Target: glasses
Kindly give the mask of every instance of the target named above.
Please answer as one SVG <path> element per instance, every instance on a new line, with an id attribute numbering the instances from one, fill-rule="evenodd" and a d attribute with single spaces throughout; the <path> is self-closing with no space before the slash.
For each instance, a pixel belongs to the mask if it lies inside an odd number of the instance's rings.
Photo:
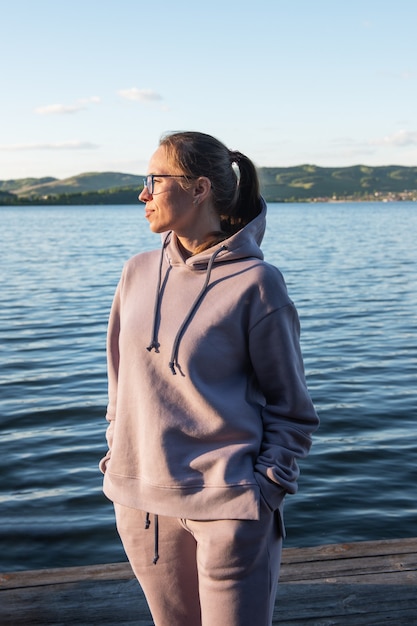
<path id="1" fill-rule="evenodd" d="M 183 175 L 179 175 L 157 174 L 151 174 L 146 176 L 147 177 L 143 179 L 144 189 L 146 186 L 148 193 L 152 195 L 154 192 L 155 179 L 164 178 L 178 177 L 179 178 L 188 178 L 187 176 Z"/>

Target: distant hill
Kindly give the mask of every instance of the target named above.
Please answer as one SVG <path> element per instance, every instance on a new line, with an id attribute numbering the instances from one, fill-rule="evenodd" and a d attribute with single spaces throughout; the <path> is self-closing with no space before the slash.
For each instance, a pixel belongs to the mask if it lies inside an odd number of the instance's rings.
<path id="1" fill-rule="evenodd" d="M 12 180 L 0 181 L 0 191 L 5 192 L 12 192 L 19 193 L 19 190 L 33 186 L 42 185 L 50 183 L 57 181 L 57 178 L 49 177 L 37 179 L 35 178 L 29 178 Z"/>
<path id="2" fill-rule="evenodd" d="M 5 191 L 10 191 L 23 198 L 64 194 L 72 194 L 104 191 L 118 188 L 135 187 L 141 186 L 143 181 L 143 176 L 137 176 L 129 174 L 110 172 L 94 173 L 85 173 L 65 179 L 61 180 L 53 178 L 29 179 L 25 179 L 10 181 L 0 181 L 0 190 Z"/>
<path id="3" fill-rule="evenodd" d="M 262 194 L 268 202 L 278 202 L 344 200 L 371 200 L 392 199 L 417 200 L 417 167 L 389 166 L 373 167 L 362 165 L 340 168 L 326 168 L 307 164 L 293 167 L 271 167 L 258 169 Z M 13 204 L 21 205 L 34 204 L 131 204 L 137 202 L 137 197 L 143 185 L 143 176 L 113 172 L 91 172 L 61 180 L 53 178 L 30 178 L 0 181 L 0 204 L 6 205 Z"/>
<path id="4" fill-rule="evenodd" d="M 360 199 L 370 196 L 392 194 L 417 191 L 417 167 L 387 166 L 373 167 L 361 165 L 342 168 L 326 168 L 308 164 L 299 166 L 284 168 L 262 168 L 258 170 L 261 186 L 264 196 L 270 201 L 277 201 L 351 198 Z"/>

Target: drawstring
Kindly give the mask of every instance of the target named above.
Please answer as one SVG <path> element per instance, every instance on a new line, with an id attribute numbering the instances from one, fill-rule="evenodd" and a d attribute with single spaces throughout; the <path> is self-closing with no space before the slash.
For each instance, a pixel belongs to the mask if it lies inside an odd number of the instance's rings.
<path id="1" fill-rule="evenodd" d="M 157 329 L 157 322 L 159 302 L 159 295 L 161 286 L 162 278 L 162 268 L 164 256 L 164 250 L 168 239 L 171 233 L 169 232 L 165 238 L 162 246 L 159 264 L 158 275 L 158 280 L 154 307 L 153 318 L 153 322 L 152 337 L 151 342 L 147 348 L 148 352 L 154 349 L 158 353 L 159 344 L 156 337 Z"/>
<path id="2" fill-rule="evenodd" d="M 205 281 L 199 293 L 179 329 L 174 340 L 169 366 L 173 375 L 176 375 L 175 367 L 178 366 L 177 359 L 177 354 L 180 340 L 184 330 L 194 312 L 204 295 L 209 282 L 212 268 L 214 262 L 219 253 L 228 248 L 224 245 L 214 252 L 209 261 L 207 268 Z"/>
<path id="3" fill-rule="evenodd" d="M 187 324 L 198 306 L 204 295 L 209 282 L 213 265 L 216 258 L 220 252 L 227 250 L 227 246 L 223 245 L 213 253 L 207 266 L 205 282 L 176 334 L 173 344 L 169 366 L 173 375 L 176 375 L 176 367 L 178 367 L 177 356 L 180 340 Z M 160 259 L 158 280 L 154 308 L 153 321 L 152 338 L 147 350 L 151 352 L 153 348 L 158 353 L 159 343 L 157 340 L 157 323 L 159 304 L 159 299 L 162 280 L 162 270 L 164 255 L 164 250 L 168 239 L 171 233 L 168 233 L 163 243 Z"/>
<path id="4" fill-rule="evenodd" d="M 159 520 L 158 515 L 154 515 L 154 553 L 153 564 L 156 564 L 159 559 Z M 150 515 L 147 511 L 145 521 L 145 530 L 149 529 L 151 523 L 150 519 Z"/>
<path id="5" fill-rule="evenodd" d="M 154 530 L 154 555 L 153 564 L 157 565 L 156 564 L 159 559 L 159 552 L 158 554 L 159 548 L 159 519 L 158 515 L 154 515 L 154 525 L 155 523 Z"/>

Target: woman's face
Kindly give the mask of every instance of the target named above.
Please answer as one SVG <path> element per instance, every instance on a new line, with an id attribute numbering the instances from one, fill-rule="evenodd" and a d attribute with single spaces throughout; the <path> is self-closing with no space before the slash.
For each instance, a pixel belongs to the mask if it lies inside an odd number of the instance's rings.
<path id="1" fill-rule="evenodd" d="M 167 160 L 165 146 L 160 146 L 149 160 L 148 173 L 154 175 L 154 189 L 152 195 L 145 186 L 138 199 L 145 203 L 145 216 L 152 232 L 161 233 L 173 230 L 178 236 L 188 236 L 193 227 L 196 216 L 195 205 L 193 205 L 193 189 L 184 189 L 181 185 L 181 178 L 158 177 L 158 174 L 167 175 L 176 175 L 180 177 L 184 174 Z"/>

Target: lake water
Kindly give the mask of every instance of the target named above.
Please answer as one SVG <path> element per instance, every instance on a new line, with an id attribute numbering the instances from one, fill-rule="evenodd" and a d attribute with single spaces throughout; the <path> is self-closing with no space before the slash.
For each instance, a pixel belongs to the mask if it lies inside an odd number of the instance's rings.
<path id="1" fill-rule="evenodd" d="M 302 322 L 302 341 L 308 384 L 322 421 L 309 457 L 303 462 L 299 493 L 286 499 L 287 547 L 417 536 L 417 244 L 417 203 L 316 204 L 269 204 L 267 231 L 263 247 L 266 259 L 282 269 Z M 0 570 L 5 571 L 113 562 L 126 560 L 115 530 L 112 506 L 101 493 L 102 478 L 96 465 L 106 448 L 104 418 L 106 403 L 105 336 L 110 304 L 124 261 L 138 251 L 159 247 L 159 236 L 150 233 L 139 206 L 0 208 L 1 225 L 0 286 L 0 438 Z"/>

